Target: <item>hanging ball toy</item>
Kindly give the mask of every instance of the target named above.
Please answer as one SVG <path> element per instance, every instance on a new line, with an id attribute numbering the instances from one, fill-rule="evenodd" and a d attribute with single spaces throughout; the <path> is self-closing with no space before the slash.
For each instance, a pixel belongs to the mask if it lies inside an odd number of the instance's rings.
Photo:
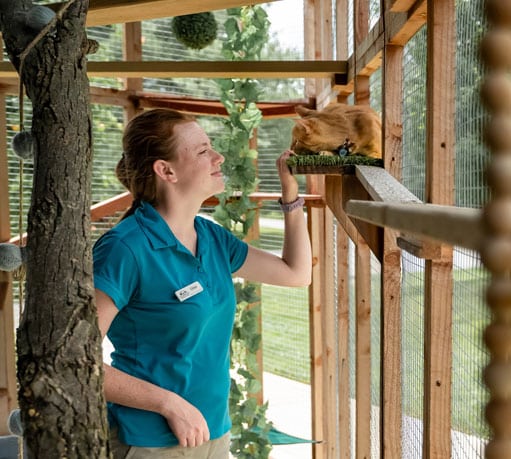
<path id="1" fill-rule="evenodd" d="M 35 5 L 27 11 L 27 15 L 25 20 L 27 27 L 33 30 L 38 32 L 42 30 L 56 15 L 56 13 L 52 9 L 45 6 L 39 5 Z"/>
<path id="2" fill-rule="evenodd" d="M 172 26 L 172 30 L 177 40 L 188 48 L 199 50 L 211 44 L 217 38 L 217 23 L 214 14 L 210 12 L 205 12 L 203 13 L 193 14 L 180 16 L 173 18 L 171 26 Z"/>
<path id="3" fill-rule="evenodd" d="M 10 243 L 0 243 L 0 271 L 4 271 L 11 272 L 15 270 L 20 267 L 24 263 L 25 255 L 20 247 L 14 244 Z"/>
<path id="4" fill-rule="evenodd" d="M 21 419 L 21 413 L 19 409 L 14 409 L 16 410 L 11 411 L 9 415 L 7 423 L 8 427 L 10 433 L 17 436 L 23 436 L 23 431 L 24 431 Z"/>
<path id="5" fill-rule="evenodd" d="M 11 145 L 13 150 L 21 159 L 28 160 L 32 159 L 34 155 L 34 140 L 31 132 L 27 131 L 20 131 L 13 137 Z"/>

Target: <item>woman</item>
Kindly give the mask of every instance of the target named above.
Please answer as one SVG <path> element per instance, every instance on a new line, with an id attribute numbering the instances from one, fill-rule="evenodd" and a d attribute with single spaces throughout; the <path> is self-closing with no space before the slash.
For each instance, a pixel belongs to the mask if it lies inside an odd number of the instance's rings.
<path id="1" fill-rule="evenodd" d="M 282 188 L 282 207 L 285 212 L 285 234 L 282 258 L 249 246 L 218 225 L 197 215 L 203 201 L 225 189 L 221 166 L 225 158 L 212 148 L 209 138 L 193 117 L 170 110 L 156 109 L 140 114 L 128 124 L 123 139 L 124 153 L 116 168 L 117 177 L 131 192 L 134 199 L 132 207 L 118 224 L 99 239 L 94 248 L 94 277 L 99 324 L 103 336 L 107 333 L 114 347 L 111 366 L 105 365 L 104 389 L 109 405 L 114 458 L 182 457 L 224 459 L 228 457 L 230 420 L 228 415 L 229 373 L 229 346 L 235 310 L 232 276 L 258 282 L 287 286 L 309 285 L 311 272 L 311 251 L 297 183 L 285 163 L 291 151 L 284 152 L 277 162 Z"/>

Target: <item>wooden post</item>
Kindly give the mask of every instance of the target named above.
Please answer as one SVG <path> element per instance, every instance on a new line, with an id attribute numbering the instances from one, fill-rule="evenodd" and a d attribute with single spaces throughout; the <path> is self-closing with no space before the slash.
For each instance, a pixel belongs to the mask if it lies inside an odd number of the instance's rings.
<path id="1" fill-rule="evenodd" d="M 438 204 L 452 205 L 454 200 L 455 82 L 455 0 L 428 0 L 427 78 L 426 202 Z M 423 457 L 451 458 L 451 378 L 452 354 L 452 247 L 444 247 L 442 259 L 425 261 L 425 349 Z"/>
<path id="2" fill-rule="evenodd" d="M 312 437 L 317 440 L 324 440 L 325 436 L 324 415 L 324 408 L 323 401 L 325 396 L 324 389 L 323 359 L 322 322 L 323 306 L 321 302 L 323 298 L 321 293 L 325 253 L 324 252 L 324 217 L 325 209 L 321 208 L 308 207 L 308 228 L 311 239 L 313 264 L 312 269 L 312 282 L 309 288 L 310 344 L 311 360 L 311 399 L 312 421 Z M 313 459 L 326 459 L 326 445 L 324 441 L 313 445 Z"/>
<path id="3" fill-rule="evenodd" d="M 338 374 L 338 397 L 339 401 L 338 414 L 339 436 L 339 457 L 345 459 L 351 458 L 351 421 L 350 378 L 349 343 L 349 250 L 349 239 L 341 224 L 337 224 L 337 329 L 338 351 L 338 361 L 337 366 Z"/>
<path id="4" fill-rule="evenodd" d="M 126 61 L 138 61 L 142 60 L 142 27 L 140 22 L 132 22 L 123 24 L 124 31 L 123 52 L 123 56 Z M 143 91 L 143 78 L 127 78 L 125 81 L 125 89 L 135 92 L 139 91 Z M 127 105 L 125 108 L 125 122 L 128 121 L 142 110 L 127 99 Z"/>
<path id="5" fill-rule="evenodd" d="M 488 182 L 492 190 L 491 199 L 484 210 L 485 243 L 481 252 L 483 262 L 492 274 L 491 282 L 487 290 L 487 300 L 493 314 L 492 322 L 485 331 L 485 341 L 490 353 L 490 362 L 484 373 L 484 378 L 490 393 L 490 400 L 486 408 L 486 418 L 491 429 L 491 437 L 486 447 L 485 454 L 486 459 L 511 458 L 511 395 L 510 387 L 511 361 L 511 279 L 509 275 L 511 271 L 511 229 L 509 222 L 511 211 L 511 137 L 509 131 L 503 128 L 503 121 L 507 122 L 511 108 L 511 83 L 508 76 L 510 67 L 509 58 L 511 51 L 511 17 L 509 13 L 509 2 L 487 0 L 486 5 L 490 28 L 482 42 L 482 55 L 488 70 L 482 89 L 482 96 L 491 115 L 490 121 L 487 126 L 486 137 L 492 153 L 491 161 L 487 169 Z"/>
<path id="6" fill-rule="evenodd" d="M 315 22 L 315 0 L 303 0 L 304 10 L 304 58 L 307 60 L 315 60 L 316 51 L 317 47 L 316 43 Z M 316 80 L 312 78 L 305 78 L 305 96 L 309 98 L 315 97 L 316 93 Z"/>
<path id="7" fill-rule="evenodd" d="M 382 383 L 381 392 L 381 454 L 383 458 L 393 459 L 401 457 L 401 445 L 402 441 L 401 428 L 402 423 L 401 404 L 401 267 L 401 254 L 397 244 L 397 232 L 390 229 L 384 229 L 381 274 L 381 378 Z M 384 167 L 390 174 L 399 180 L 401 174 L 402 144 L 402 118 L 401 114 L 403 51 L 403 47 L 386 44 L 384 51 L 384 58 L 383 79 L 384 83 L 383 100 L 383 123 Z"/>
<path id="8" fill-rule="evenodd" d="M 356 421 L 356 459 L 369 459 L 371 455 L 371 265 L 370 248 L 360 237 L 356 245 L 355 260 L 355 289 L 356 311 Z"/>
<path id="9" fill-rule="evenodd" d="M 339 455 L 338 439 L 337 392 L 337 372 L 336 337 L 335 294 L 335 261 L 334 252 L 335 248 L 334 221 L 332 211 L 326 208 L 324 212 L 325 221 L 324 226 L 324 271 L 323 288 L 321 289 L 323 310 L 322 317 L 323 377 L 324 390 L 323 405 L 323 425 L 326 456 L 329 459 L 338 459 Z"/>
<path id="10" fill-rule="evenodd" d="M 365 105 L 369 105 L 369 97 L 370 93 L 369 82 L 369 76 L 357 75 L 357 49 L 369 32 L 369 0 L 354 0 L 354 16 L 353 20 L 354 44 L 354 64 L 355 68 L 354 73 L 354 86 L 355 104 Z"/>

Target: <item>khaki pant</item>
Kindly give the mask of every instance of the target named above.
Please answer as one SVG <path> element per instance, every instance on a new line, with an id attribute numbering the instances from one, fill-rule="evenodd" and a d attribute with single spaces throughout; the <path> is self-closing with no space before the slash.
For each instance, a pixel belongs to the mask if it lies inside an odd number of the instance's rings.
<path id="1" fill-rule="evenodd" d="M 209 441 L 197 447 L 183 447 L 179 446 L 171 447 L 158 447 L 154 448 L 130 446 L 120 442 L 117 435 L 117 429 L 112 429 L 110 436 L 110 445 L 112 453 L 114 459 L 173 459 L 177 458 L 200 459 L 229 459 L 230 436 L 229 432 L 220 438 Z"/>

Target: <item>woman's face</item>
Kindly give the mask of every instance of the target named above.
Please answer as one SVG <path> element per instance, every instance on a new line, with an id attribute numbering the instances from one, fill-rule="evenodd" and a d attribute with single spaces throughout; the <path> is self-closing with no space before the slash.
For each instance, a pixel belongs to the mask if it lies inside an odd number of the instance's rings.
<path id="1" fill-rule="evenodd" d="M 213 149 L 209 138 L 203 129 L 195 122 L 180 123 L 174 127 L 174 134 L 176 137 L 176 156 L 171 162 L 173 168 L 176 174 L 177 184 L 185 191 L 191 191 L 204 192 L 206 198 L 223 191 L 225 187 L 221 165 L 224 161 L 224 157 Z"/>

